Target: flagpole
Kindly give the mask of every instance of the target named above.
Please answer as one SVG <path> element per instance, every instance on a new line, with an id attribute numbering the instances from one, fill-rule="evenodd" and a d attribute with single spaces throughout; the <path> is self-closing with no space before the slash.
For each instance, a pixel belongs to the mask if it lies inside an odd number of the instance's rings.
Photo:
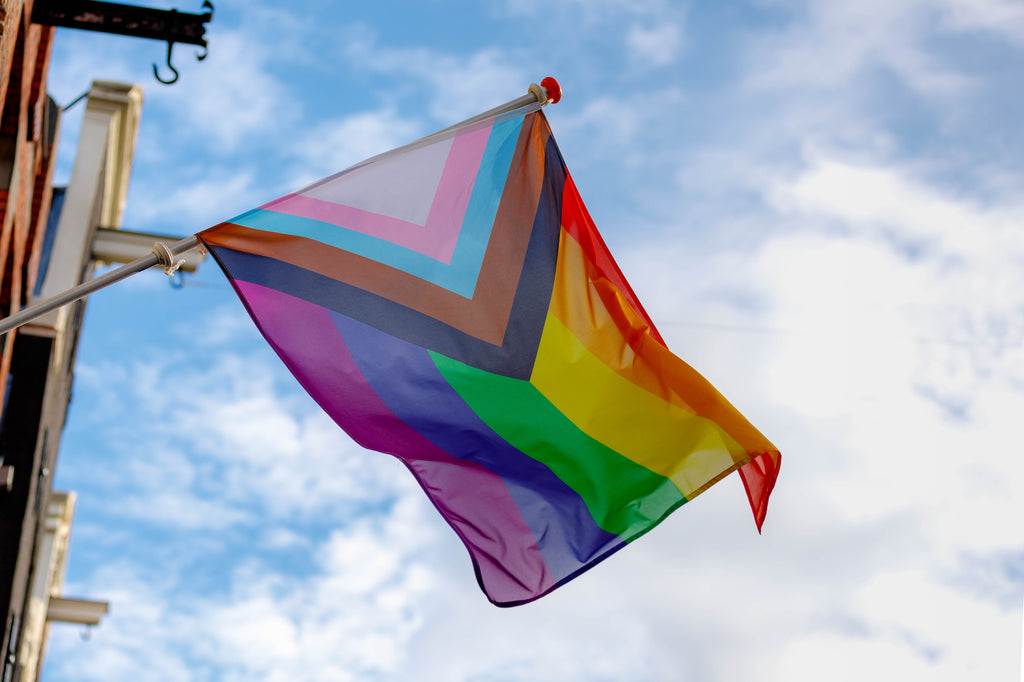
<path id="1" fill-rule="evenodd" d="M 166 273 L 170 275 L 181 265 L 182 261 L 175 261 L 174 257 L 197 247 L 199 243 L 198 238 L 194 235 L 168 246 L 162 242 L 155 242 L 152 253 L 50 298 L 35 304 L 0 321 L 0 336 L 46 313 L 82 298 L 95 291 L 117 282 L 139 272 L 158 265 L 163 266 Z"/>
<path id="2" fill-rule="evenodd" d="M 553 77 L 547 77 L 541 81 L 541 85 L 531 84 L 527 94 L 462 121 L 432 134 L 413 143 L 415 144 L 486 119 L 510 112 L 520 108 L 534 104 L 538 104 L 542 107 L 549 103 L 557 103 L 561 98 L 561 87 Z"/>
<path id="3" fill-rule="evenodd" d="M 168 275 L 173 274 L 181 262 L 175 264 L 174 257 L 199 245 L 198 237 L 194 235 L 177 242 L 169 247 L 161 242 L 155 243 L 151 254 L 132 262 L 46 300 L 42 301 L 0 321 L 0 336 L 46 313 L 87 296 L 95 291 L 156 265 L 162 265 Z M 530 84 L 527 94 L 462 121 L 411 143 L 365 160 L 355 166 L 360 166 L 385 156 L 423 144 L 439 136 L 480 121 L 533 105 L 539 108 L 559 101 L 562 94 L 560 84 L 552 77 L 545 77 L 540 85 Z"/>
<path id="4" fill-rule="evenodd" d="M 562 95 L 561 86 L 554 77 L 544 77 L 540 85 L 534 83 L 529 86 L 527 94 L 406 144 L 389 150 L 363 160 L 333 175 L 320 179 L 298 191 L 305 191 L 331 180 L 343 173 L 386 157 L 413 149 L 429 143 L 439 137 L 478 122 L 527 107 L 533 106 L 537 109 L 544 107 L 549 103 L 558 103 Z"/>

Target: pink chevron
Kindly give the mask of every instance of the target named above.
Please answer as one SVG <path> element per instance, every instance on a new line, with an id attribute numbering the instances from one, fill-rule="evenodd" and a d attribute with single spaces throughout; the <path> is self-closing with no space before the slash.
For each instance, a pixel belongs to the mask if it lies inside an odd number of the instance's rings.
<path id="1" fill-rule="evenodd" d="M 461 134 L 454 138 L 424 225 L 397 218 L 295 193 L 289 194 L 264 205 L 261 209 L 325 222 L 381 239 L 412 250 L 446 264 L 450 264 L 491 130 L 491 126 Z M 474 183 L 467 186 L 465 178 L 472 178 Z"/>

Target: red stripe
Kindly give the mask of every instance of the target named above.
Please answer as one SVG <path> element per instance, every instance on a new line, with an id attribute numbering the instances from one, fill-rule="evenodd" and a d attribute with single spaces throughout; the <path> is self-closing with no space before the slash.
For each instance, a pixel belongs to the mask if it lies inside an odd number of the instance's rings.
<path id="1" fill-rule="evenodd" d="M 663 346 L 666 344 L 649 316 L 625 278 L 598 231 L 581 198 L 571 177 L 567 172 L 563 195 L 562 228 L 577 241 L 601 275 L 615 286 L 637 315 L 643 319 L 650 328 L 651 337 Z"/>

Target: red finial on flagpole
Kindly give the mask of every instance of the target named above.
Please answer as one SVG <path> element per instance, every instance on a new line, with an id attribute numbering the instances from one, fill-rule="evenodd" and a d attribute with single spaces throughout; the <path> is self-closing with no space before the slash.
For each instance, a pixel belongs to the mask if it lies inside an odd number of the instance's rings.
<path id="1" fill-rule="evenodd" d="M 548 99 L 550 103 L 555 103 L 559 102 L 562 96 L 561 86 L 555 78 L 549 76 L 544 78 L 541 82 L 541 86 L 545 89 Z"/>

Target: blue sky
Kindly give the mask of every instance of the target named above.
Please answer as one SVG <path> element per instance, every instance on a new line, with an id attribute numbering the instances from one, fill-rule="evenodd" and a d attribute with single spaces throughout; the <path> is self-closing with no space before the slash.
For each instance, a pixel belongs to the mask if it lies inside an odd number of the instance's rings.
<path id="1" fill-rule="evenodd" d="M 152 79 L 151 64 L 165 55 L 159 43 L 59 29 L 50 74 L 50 94 L 67 104 L 98 78 L 141 83 L 147 92 L 123 227 L 186 236 L 363 159 L 510 99 L 548 74 L 559 78 L 566 96 L 546 114 L 590 212 L 671 347 L 719 387 L 783 451 L 784 467 L 761 537 L 756 533 L 738 478 L 720 483 L 628 549 L 533 605 L 497 610 L 478 592 L 467 554 L 401 466 L 387 456 L 361 451 L 306 397 L 258 335 L 212 261 L 178 289 L 159 273 L 144 273 L 90 298 L 56 484 L 79 494 L 65 593 L 111 600 L 111 615 L 86 641 L 75 627 L 53 627 L 44 680 L 705 680 L 1016 679 L 1020 667 L 1024 586 L 1024 469 L 1016 424 L 1024 408 L 1024 185 L 1023 6 L 1011 0 L 893 0 L 697 3 L 648 0 L 340 3 L 308 2 L 220 2 L 208 31 L 210 57 L 199 64 L 189 46 L 174 48 L 181 81 L 167 88 Z M 59 182 L 70 172 L 82 110 L 78 105 L 63 120 Z"/>

